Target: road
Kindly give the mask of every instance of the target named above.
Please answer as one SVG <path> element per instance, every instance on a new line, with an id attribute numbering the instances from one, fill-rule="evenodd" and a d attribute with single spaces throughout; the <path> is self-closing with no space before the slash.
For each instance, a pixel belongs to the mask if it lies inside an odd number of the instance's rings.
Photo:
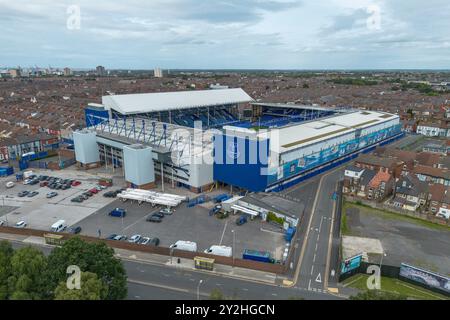
<path id="1" fill-rule="evenodd" d="M 329 274 L 331 273 L 330 264 L 336 269 L 336 265 L 334 260 L 337 256 L 332 250 L 336 250 L 336 246 L 332 245 L 334 236 L 333 231 L 336 231 L 333 214 L 337 202 L 333 195 L 337 189 L 337 183 L 342 177 L 342 170 L 336 169 L 332 171 L 308 181 L 304 184 L 289 189 L 286 193 L 295 197 L 307 205 L 305 212 L 296 246 L 302 246 L 296 251 L 295 260 L 293 260 L 298 262 L 296 266 L 295 278 L 297 281 L 296 286 L 314 292 L 326 292 L 329 279 Z M 337 269 L 332 274 L 337 275 Z M 334 276 L 331 280 L 335 280 Z"/>
<path id="2" fill-rule="evenodd" d="M 214 289 L 218 289 L 228 298 L 247 300 L 280 300 L 296 298 L 301 298 L 315 300 L 341 299 L 335 296 L 327 294 L 309 291 L 295 287 L 289 288 L 240 279 L 222 276 L 211 273 L 200 272 L 138 261 L 134 261 L 122 259 L 128 278 L 128 299 L 133 300 L 141 299 L 150 300 L 184 300 L 186 299 L 193 300 L 197 299 L 197 288 L 201 279 L 202 282 L 199 288 L 199 299 L 209 299 L 210 294 Z M 32 245 L 42 250 L 47 255 L 51 252 L 52 248 L 45 246 Z M 28 245 L 20 242 L 13 242 L 13 248 L 19 248 Z"/>

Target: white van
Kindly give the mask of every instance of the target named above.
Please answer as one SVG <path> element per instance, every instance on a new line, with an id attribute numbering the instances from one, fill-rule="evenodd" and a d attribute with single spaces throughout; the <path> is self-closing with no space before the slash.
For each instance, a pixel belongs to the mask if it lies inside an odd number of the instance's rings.
<path id="1" fill-rule="evenodd" d="M 214 255 L 229 257 L 232 257 L 232 248 L 227 246 L 212 245 L 209 249 L 208 249 L 203 252 L 206 253 Z"/>
<path id="2" fill-rule="evenodd" d="M 197 250 L 197 245 L 195 242 L 179 240 L 176 243 L 171 245 L 170 248 L 173 249 L 188 251 L 192 252 L 196 252 Z"/>
<path id="3" fill-rule="evenodd" d="M 25 171 L 23 172 L 23 176 L 24 180 L 29 178 L 29 177 L 33 175 L 33 171 L 29 170 L 30 171 Z"/>
<path id="4" fill-rule="evenodd" d="M 59 220 L 52 225 L 50 230 L 53 232 L 61 232 L 65 230 L 67 226 L 66 227 L 65 220 Z"/>
<path id="5" fill-rule="evenodd" d="M 14 187 L 15 183 L 14 185 L 14 182 L 10 181 L 5 184 L 6 188 L 10 188 Z"/>

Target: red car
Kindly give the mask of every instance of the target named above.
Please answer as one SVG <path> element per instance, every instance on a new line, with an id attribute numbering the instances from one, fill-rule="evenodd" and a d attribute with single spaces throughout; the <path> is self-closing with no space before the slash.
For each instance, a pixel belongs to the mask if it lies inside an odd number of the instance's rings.
<path id="1" fill-rule="evenodd" d="M 48 186 L 48 181 L 44 181 L 40 183 L 40 187 L 44 187 Z"/>
<path id="2" fill-rule="evenodd" d="M 81 182 L 79 181 L 73 181 L 71 185 L 73 186 L 77 186 L 81 184 Z"/>
<path id="3" fill-rule="evenodd" d="M 97 194 L 99 191 L 95 188 L 93 188 L 88 191 L 94 194 Z"/>

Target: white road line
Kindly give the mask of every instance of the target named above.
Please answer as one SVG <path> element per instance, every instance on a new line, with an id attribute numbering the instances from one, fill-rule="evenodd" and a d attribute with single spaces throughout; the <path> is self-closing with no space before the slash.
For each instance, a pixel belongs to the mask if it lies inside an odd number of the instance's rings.
<path id="1" fill-rule="evenodd" d="M 316 253 L 314 253 L 313 259 L 313 263 L 315 263 L 316 257 Z"/>
<path id="2" fill-rule="evenodd" d="M 313 274 L 314 266 L 313 264 L 311 267 L 311 276 Z"/>
<path id="3" fill-rule="evenodd" d="M 228 222 L 227 220 L 226 223 L 225 223 L 223 231 L 221 237 L 219 245 L 222 245 L 222 243 L 227 226 Z"/>

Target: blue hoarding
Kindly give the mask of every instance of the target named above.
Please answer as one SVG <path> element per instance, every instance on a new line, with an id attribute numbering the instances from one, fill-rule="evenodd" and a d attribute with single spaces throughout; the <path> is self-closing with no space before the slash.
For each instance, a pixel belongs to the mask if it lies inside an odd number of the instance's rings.
<path id="1" fill-rule="evenodd" d="M 362 254 L 359 254 L 357 255 L 344 260 L 341 264 L 341 274 L 344 274 L 356 269 L 361 265 L 362 258 Z"/>
<path id="2" fill-rule="evenodd" d="M 445 292 L 450 293 L 450 278 L 442 275 L 425 270 L 412 266 L 402 263 L 400 269 L 400 276 L 427 286 L 445 291 Z"/>

